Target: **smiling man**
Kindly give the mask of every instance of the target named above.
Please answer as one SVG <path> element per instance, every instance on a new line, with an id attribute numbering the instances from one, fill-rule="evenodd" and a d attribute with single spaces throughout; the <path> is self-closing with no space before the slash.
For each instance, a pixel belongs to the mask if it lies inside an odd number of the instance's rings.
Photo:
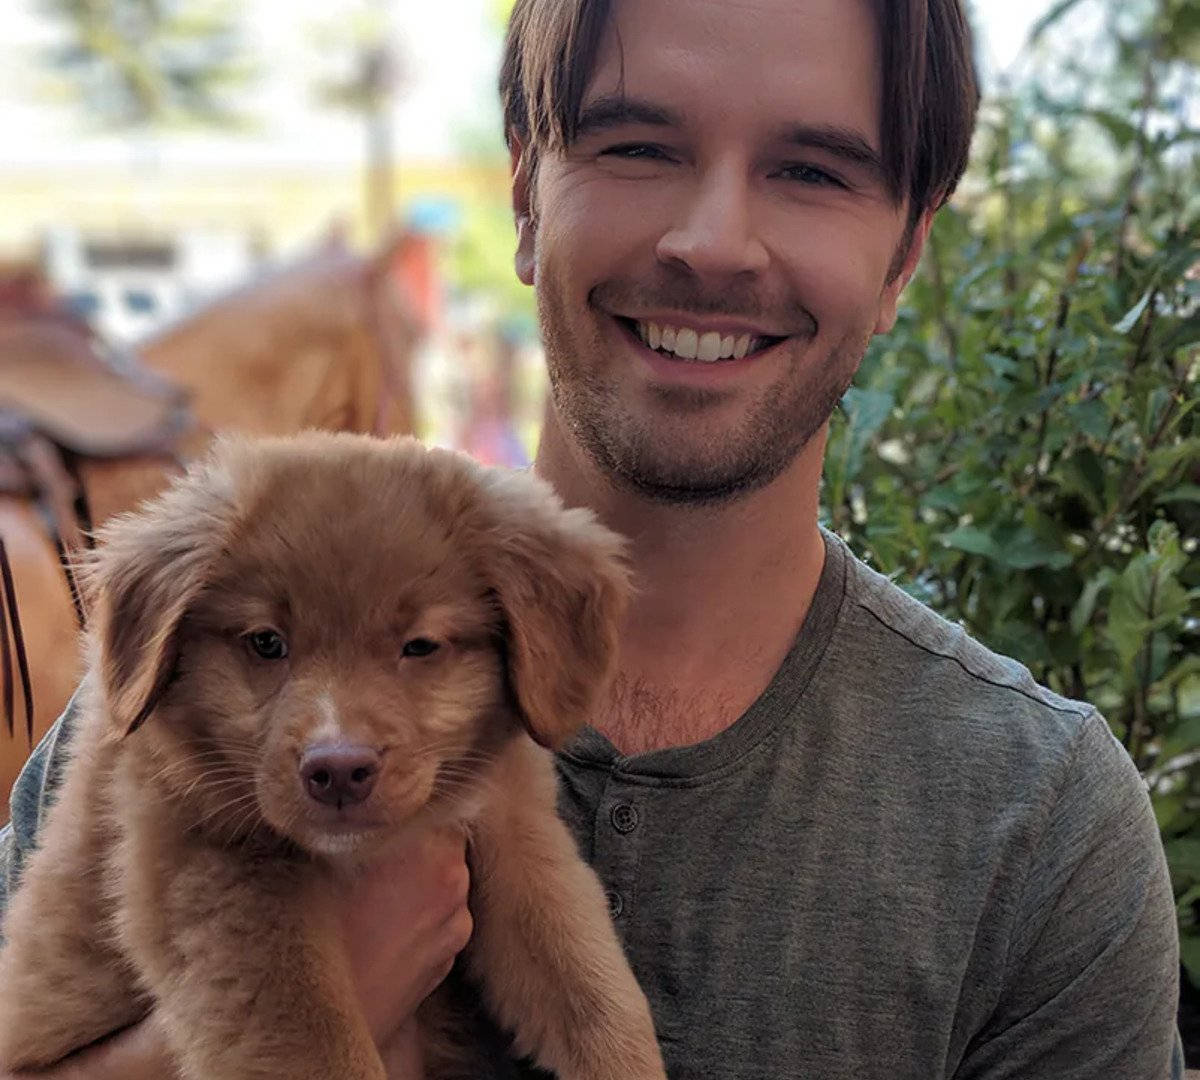
<path id="1" fill-rule="evenodd" d="M 1178 955 L 1172 894 L 1150 804 L 1134 767 L 1092 706 L 1059 698 L 870 571 L 818 525 L 818 496 L 828 420 L 873 335 L 889 330 L 937 210 L 954 189 L 965 163 L 977 103 L 968 32 L 957 0 L 516 0 L 501 79 L 518 233 L 517 274 L 536 291 L 553 390 L 535 468 L 572 504 L 590 507 L 628 538 L 639 593 L 622 631 L 620 677 L 587 732 L 560 757 L 561 807 L 608 892 L 612 915 L 652 1006 L 671 1080 L 818 1078 L 822 1080 L 1159 1080 L 1181 1074 L 1174 1028 Z M 365 1009 L 391 1077 L 418 1077 L 412 1009 L 444 975 L 470 930 L 462 844 L 406 854 L 346 893 L 347 944 Z M 65 1077 L 159 1077 L 171 1072 L 161 1033 L 146 1022 L 46 1074 Z M 0 862 L 12 887 L 56 774 L 70 712 L 17 785 L 12 832 L 0 835 Z"/>
<path id="2" fill-rule="evenodd" d="M 1153 814 L 1135 769 L 1092 706 L 1058 697 L 869 570 L 818 525 L 818 496 L 828 421 L 873 335 L 889 331 L 933 219 L 964 170 L 977 99 L 967 26 L 956 0 L 517 0 L 500 84 L 514 169 L 518 276 L 536 290 L 553 391 L 535 467 L 572 504 L 589 506 L 630 539 L 639 592 L 623 633 L 619 680 L 589 732 L 561 758 L 562 808 L 608 890 L 614 918 L 652 1005 L 672 1078 L 1162 1078 L 1180 1074 L 1173 1030 L 1178 958 L 1172 897 Z"/>
<path id="3" fill-rule="evenodd" d="M 892 325 L 898 293 L 915 266 L 933 209 L 904 197 L 891 146 L 887 164 L 881 142 L 884 97 L 872 11 L 860 4 L 619 4 L 595 42 L 594 71 L 580 102 L 551 100 L 523 87 L 551 39 L 515 38 L 509 57 L 509 138 L 517 152 L 518 274 L 536 288 L 556 398 L 538 465 L 561 483 L 563 450 L 572 443 L 592 459 L 583 468 L 653 503 L 708 504 L 749 494 L 796 470 L 801 453 L 820 459 L 820 433 L 861 359 L 869 335 Z M 965 144 L 974 103 L 967 56 L 958 54 L 943 94 L 961 94 L 940 110 Z M 921 192 L 933 205 L 952 189 L 964 160 L 947 155 L 936 163 L 941 189 Z M 518 6 L 514 26 L 533 20 L 546 14 L 532 4 Z"/>

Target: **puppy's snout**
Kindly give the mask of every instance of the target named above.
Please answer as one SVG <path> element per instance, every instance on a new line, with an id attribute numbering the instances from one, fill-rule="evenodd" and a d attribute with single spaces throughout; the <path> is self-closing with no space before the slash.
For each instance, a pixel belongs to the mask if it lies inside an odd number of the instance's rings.
<path id="1" fill-rule="evenodd" d="M 378 777 L 380 765 L 380 754 L 370 747 L 348 743 L 334 743 L 310 747 L 301 758 L 299 768 L 301 780 L 308 795 L 319 803 L 341 806 L 361 803 L 370 795 Z"/>

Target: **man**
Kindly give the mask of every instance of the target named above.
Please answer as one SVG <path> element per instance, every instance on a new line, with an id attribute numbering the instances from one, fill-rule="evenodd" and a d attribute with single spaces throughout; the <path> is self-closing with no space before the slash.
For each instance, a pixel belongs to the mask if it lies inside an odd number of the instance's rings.
<path id="1" fill-rule="evenodd" d="M 587 505 L 631 540 L 639 592 L 622 637 L 621 677 L 590 730 L 561 757 L 562 808 L 609 892 L 612 914 L 651 1002 L 672 1078 L 1161 1078 L 1180 1075 L 1173 1033 L 1177 956 L 1172 898 L 1153 816 L 1136 772 L 1094 709 L 1041 690 L 1018 665 L 989 653 L 864 567 L 816 523 L 826 423 L 873 334 L 888 331 L 937 209 L 954 188 L 964 164 L 976 104 L 967 32 L 956 0 L 615 0 L 518 0 L 501 82 L 514 169 L 518 276 L 536 289 L 553 390 L 536 466 L 570 504 Z M 347 931 L 375 1028 L 399 1077 L 410 1009 L 462 941 L 460 851 L 423 852 L 364 886 Z M 158 1038 L 147 1023 L 82 1061 L 80 1076 L 114 1075 L 100 1059 L 153 1062 Z M 442 929 L 408 962 L 415 911 Z M 425 903 L 421 876 L 444 879 Z"/>

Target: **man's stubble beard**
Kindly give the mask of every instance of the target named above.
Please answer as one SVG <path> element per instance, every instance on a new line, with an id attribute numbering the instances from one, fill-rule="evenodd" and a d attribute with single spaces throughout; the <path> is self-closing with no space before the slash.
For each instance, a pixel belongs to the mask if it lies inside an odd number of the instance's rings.
<path id="1" fill-rule="evenodd" d="M 755 402 L 741 423 L 701 452 L 677 453 L 661 431 L 624 408 L 613 382 L 606 382 L 602 372 L 579 367 L 577 356 L 599 356 L 604 345 L 598 336 L 581 343 L 572 336 L 561 295 L 547 275 L 540 279 L 537 298 L 554 408 L 561 422 L 601 471 L 614 482 L 654 502 L 681 505 L 706 505 L 732 501 L 768 486 L 790 466 L 829 419 L 852 380 L 870 339 L 869 331 L 844 336 L 812 370 L 813 378 L 805 380 L 792 368 Z M 723 392 L 694 387 L 659 386 L 650 391 L 666 413 L 685 420 L 688 415 L 700 416 L 723 397 Z"/>

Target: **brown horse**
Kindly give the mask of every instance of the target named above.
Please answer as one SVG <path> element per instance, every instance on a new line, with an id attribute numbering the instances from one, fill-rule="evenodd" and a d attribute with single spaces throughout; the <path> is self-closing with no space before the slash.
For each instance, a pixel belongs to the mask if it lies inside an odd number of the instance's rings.
<path id="1" fill-rule="evenodd" d="M 98 358 L 98 344 L 86 328 L 57 312 L 0 313 L 0 535 L 11 563 L 33 693 L 28 704 L 15 678 L 14 704 L 22 725 L 29 704 L 35 740 L 61 712 L 81 673 L 76 607 L 46 520 L 58 523 L 60 546 L 70 550 L 80 542 L 69 507 L 85 508 L 85 525 L 97 525 L 161 490 L 186 460 L 202 452 L 215 433 L 285 434 L 313 427 L 384 434 L 409 433 L 415 428 L 409 361 L 423 330 L 421 241 L 404 235 L 369 259 L 333 243 L 273 276 L 228 295 L 140 345 L 135 366 L 117 370 Z M 17 457 L 36 459 L 42 484 L 20 480 L 4 484 L 4 417 L 27 433 Z M 7 819 L 7 794 L 29 748 L 23 729 L 10 739 L 0 726 L 0 823 Z"/>

